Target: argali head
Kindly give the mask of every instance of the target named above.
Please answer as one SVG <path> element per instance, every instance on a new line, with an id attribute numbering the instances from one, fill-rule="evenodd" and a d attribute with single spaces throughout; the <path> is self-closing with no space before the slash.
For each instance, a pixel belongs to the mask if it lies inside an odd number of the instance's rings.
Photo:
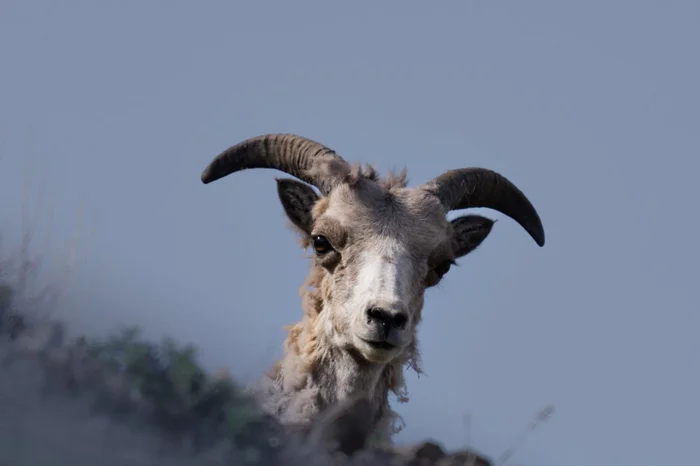
<path id="1" fill-rule="evenodd" d="M 277 169 L 298 179 L 277 179 L 279 198 L 286 214 L 314 250 L 314 267 L 322 274 L 321 283 L 323 302 L 318 316 L 322 330 L 333 345 L 353 352 L 365 360 L 376 363 L 389 363 L 415 344 L 415 326 L 420 319 L 425 289 L 437 284 L 456 261 L 478 247 L 490 233 L 494 221 L 481 216 L 467 215 L 448 221 L 446 215 L 449 211 L 477 207 L 492 208 L 513 219 L 542 247 L 545 241 L 543 226 L 536 210 L 523 193 L 504 176 L 485 168 L 465 168 L 448 171 L 428 182 L 413 188 L 406 187 L 405 177 L 380 179 L 373 170 L 352 166 L 332 150 L 307 138 L 289 134 L 270 134 L 246 140 L 229 148 L 216 157 L 202 173 L 201 180 L 207 184 L 238 171 L 257 168 Z"/>

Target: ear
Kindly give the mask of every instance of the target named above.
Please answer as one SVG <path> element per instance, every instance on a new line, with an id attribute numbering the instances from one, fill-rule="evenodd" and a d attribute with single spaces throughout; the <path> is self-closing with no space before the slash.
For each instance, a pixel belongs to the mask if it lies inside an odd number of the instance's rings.
<path id="1" fill-rule="evenodd" d="M 453 232 L 453 250 L 455 257 L 461 257 L 466 255 L 474 250 L 484 241 L 491 231 L 494 223 L 496 223 L 492 220 L 478 215 L 466 215 L 455 219 L 451 221 Z"/>
<path id="2" fill-rule="evenodd" d="M 311 230 L 313 221 L 312 216 L 312 208 L 319 198 L 313 188 L 308 185 L 293 179 L 285 178 L 276 178 L 277 183 L 278 195 L 287 216 L 295 226 L 307 234 L 311 234 Z"/>

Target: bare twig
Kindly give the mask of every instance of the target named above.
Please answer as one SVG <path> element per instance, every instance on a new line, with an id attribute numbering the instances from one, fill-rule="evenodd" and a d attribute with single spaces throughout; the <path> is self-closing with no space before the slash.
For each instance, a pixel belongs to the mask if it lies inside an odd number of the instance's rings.
<path id="1" fill-rule="evenodd" d="M 14 253 L 0 248 L 0 276 L 4 282 L 11 286 L 15 295 L 14 306 L 24 316 L 36 319 L 43 319 L 53 313 L 62 294 L 66 289 L 74 273 L 81 248 L 85 239 L 83 232 L 84 205 L 80 206 L 73 237 L 66 250 L 67 254 L 66 258 L 60 261 L 60 268 L 48 281 L 39 279 L 40 268 L 49 262 L 49 252 L 52 248 L 52 240 L 55 236 L 54 225 L 54 206 L 48 204 L 47 188 L 46 163 L 35 164 L 28 160 L 25 166 L 25 175 L 20 220 L 20 235 L 19 244 Z M 37 249 L 35 240 L 37 235 L 41 235 L 42 220 L 45 221 L 42 241 Z M 36 165 L 43 166 L 37 184 L 34 175 Z"/>
<path id="2" fill-rule="evenodd" d="M 498 466 L 503 466 L 515 453 L 519 449 L 530 434 L 540 425 L 548 421 L 555 411 L 554 405 L 546 405 L 535 415 L 531 421 L 511 445 L 510 447 L 505 450 L 495 463 Z"/>

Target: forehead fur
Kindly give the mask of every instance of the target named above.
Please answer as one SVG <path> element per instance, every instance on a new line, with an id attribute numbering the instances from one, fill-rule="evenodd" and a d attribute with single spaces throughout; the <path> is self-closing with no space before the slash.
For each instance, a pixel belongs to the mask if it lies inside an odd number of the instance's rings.
<path id="1" fill-rule="evenodd" d="M 339 186 L 325 198 L 318 202 L 313 214 L 317 227 L 323 227 L 325 222 L 331 222 L 339 224 L 361 236 L 368 234 L 396 237 L 400 240 L 418 247 L 427 247 L 444 239 L 449 233 L 449 223 L 446 218 L 444 209 L 436 197 L 424 191 L 405 187 L 405 183 L 380 182 L 368 177 L 361 177 L 352 184 L 346 183 Z"/>
<path id="2" fill-rule="evenodd" d="M 343 163 L 333 160 L 329 160 L 324 163 L 320 163 L 313 166 L 310 171 L 310 175 L 320 176 L 324 178 L 342 179 L 347 185 L 354 186 L 359 180 L 364 179 L 374 181 L 386 189 L 406 187 L 407 183 L 407 171 L 404 169 L 398 173 L 390 172 L 385 177 L 381 177 L 377 171 L 371 165 L 367 164 L 363 166 L 359 164 L 352 164 Z"/>

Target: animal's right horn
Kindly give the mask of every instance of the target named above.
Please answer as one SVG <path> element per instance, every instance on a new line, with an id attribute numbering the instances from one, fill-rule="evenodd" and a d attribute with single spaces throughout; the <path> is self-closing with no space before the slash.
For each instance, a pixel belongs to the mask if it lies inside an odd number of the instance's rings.
<path id="1" fill-rule="evenodd" d="M 277 169 L 300 179 L 317 187 L 322 193 L 327 194 L 336 185 L 344 179 L 344 175 L 349 172 L 349 164 L 331 149 L 319 143 L 303 137 L 291 134 L 268 134 L 251 138 L 230 147 L 214 158 L 201 175 L 202 182 L 208 184 L 235 172 L 247 169 L 258 168 Z"/>

